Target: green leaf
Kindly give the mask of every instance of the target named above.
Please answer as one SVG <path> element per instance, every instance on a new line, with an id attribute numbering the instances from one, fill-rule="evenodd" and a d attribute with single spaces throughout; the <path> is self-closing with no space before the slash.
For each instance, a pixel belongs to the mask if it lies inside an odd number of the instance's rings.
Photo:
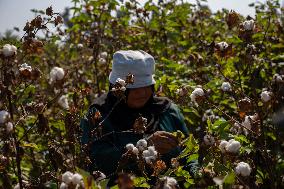
<path id="1" fill-rule="evenodd" d="M 236 173 L 233 172 L 229 173 L 229 174 L 225 176 L 224 180 L 224 184 L 231 184 L 229 185 L 234 184 L 235 180 L 235 174 Z"/>

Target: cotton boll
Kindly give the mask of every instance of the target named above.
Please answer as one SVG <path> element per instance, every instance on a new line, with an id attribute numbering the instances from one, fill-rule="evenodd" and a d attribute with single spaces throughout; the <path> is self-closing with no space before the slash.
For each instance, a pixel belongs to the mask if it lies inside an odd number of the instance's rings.
<path id="1" fill-rule="evenodd" d="M 282 82 L 282 76 L 278 74 L 274 74 L 273 79 L 274 82 Z"/>
<path id="2" fill-rule="evenodd" d="M 133 150 L 133 149 L 135 146 L 131 143 L 130 143 L 126 145 L 126 149 L 129 150 Z"/>
<path id="3" fill-rule="evenodd" d="M 156 158 L 152 156 L 149 156 L 144 158 L 146 163 L 149 164 L 151 164 Z"/>
<path id="4" fill-rule="evenodd" d="M 229 143 L 225 140 L 222 140 L 219 145 L 219 148 L 223 154 L 224 153 L 226 152 L 226 148 L 228 144 Z"/>
<path id="5" fill-rule="evenodd" d="M 141 139 L 137 142 L 136 146 L 140 151 L 144 151 L 142 150 L 146 149 L 147 145 L 147 141 L 145 139 Z"/>
<path id="6" fill-rule="evenodd" d="M 136 155 L 140 154 L 139 153 L 139 152 L 138 148 L 134 147 L 132 150 L 132 152 Z"/>
<path id="7" fill-rule="evenodd" d="M 175 178 L 166 176 L 164 177 L 160 180 L 164 181 L 163 189 L 174 189 L 178 187 L 178 184 Z"/>
<path id="8" fill-rule="evenodd" d="M 67 171 L 63 174 L 62 175 L 62 181 L 68 185 L 69 184 L 72 182 L 73 173 L 72 173 L 68 171 Z"/>
<path id="9" fill-rule="evenodd" d="M 253 30 L 255 26 L 255 24 L 254 20 L 246 20 L 248 21 L 244 21 L 242 25 L 243 25 L 244 29 L 244 30 L 249 31 Z"/>
<path id="10" fill-rule="evenodd" d="M 20 189 L 20 184 L 18 182 L 14 187 L 14 189 Z"/>
<path id="11" fill-rule="evenodd" d="M 223 51 L 228 48 L 229 45 L 225 42 L 221 42 L 217 43 L 217 45 L 220 51 Z"/>
<path id="12" fill-rule="evenodd" d="M 242 123 L 243 126 L 248 129 L 251 129 L 251 119 L 250 121 L 251 117 L 252 116 L 245 116 L 245 119 Z"/>
<path id="13" fill-rule="evenodd" d="M 17 52 L 17 47 L 13 46 L 15 45 L 5 44 L 2 49 L 2 52 L 5 57 L 9 57 L 15 55 Z"/>
<path id="14" fill-rule="evenodd" d="M 80 43 L 76 46 L 80 49 L 82 49 L 84 47 L 83 44 Z"/>
<path id="15" fill-rule="evenodd" d="M 2 124 L 6 122 L 7 122 L 10 117 L 10 116 L 9 112 L 5 111 L 6 110 L 1 110 L 0 113 L 0 124 Z"/>
<path id="16" fill-rule="evenodd" d="M 19 71 L 22 72 L 26 70 L 30 72 L 32 71 L 32 67 L 26 63 L 22 64 L 21 64 L 19 68 Z"/>
<path id="17" fill-rule="evenodd" d="M 167 184 L 171 185 L 172 186 L 178 185 L 177 184 L 177 182 L 175 178 L 171 177 L 167 177 L 166 181 L 167 179 Z"/>
<path id="18" fill-rule="evenodd" d="M 260 96 L 261 96 L 261 99 L 263 102 L 267 102 L 271 100 L 271 95 L 272 93 L 268 91 L 263 91 Z"/>
<path id="19" fill-rule="evenodd" d="M 222 91 L 227 92 L 227 91 L 231 91 L 231 86 L 229 82 L 223 82 L 221 86 Z"/>
<path id="20" fill-rule="evenodd" d="M 65 75 L 65 73 L 63 69 L 63 68 L 58 67 L 54 67 L 50 72 L 50 82 L 51 84 L 57 81 L 59 81 L 63 79 Z"/>
<path id="21" fill-rule="evenodd" d="M 235 169 L 236 174 L 246 177 L 250 175 L 251 171 L 251 169 L 250 165 L 244 162 L 239 162 L 241 163 L 238 163 Z"/>
<path id="22" fill-rule="evenodd" d="M 99 58 L 99 63 L 102 64 L 106 64 L 107 62 L 105 58 Z"/>
<path id="23" fill-rule="evenodd" d="M 195 90 L 191 93 L 190 97 L 192 102 L 196 103 L 197 98 L 199 97 L 203 97 L 204 96 L 204 92 L 202 88 L 198 88 L 194 89 Z"/>
<path id="24" fill-rule="evenodd" d="M 210 146 L 213 145 L 214 145 L 215 141 L 214 137 L 210 135 L 208 135 L 208 134 L 204 136 L 203 139 L 205 144 Z"/>
<path id="25" fill-rule="evenodd" d="M 98 182 L 106 178 L 106 175 L 103 173 L 99 171 L 94 171 L 93 174 L 95 181 Z"/>
<path id="26" fill-rule="evenodd" d="M 182 88 L 176 90 L 176 94 L 182 97 L 183 96 L 184 96 L 188 94 L 188 92 L 186 88 L 182 87 Z"/>
<path id="27" fill-rule="evenodd" d="M 144 150 L 142 153 L 143 158 L 145 158 L 151 156 L 150 152 L 148 151 L 150 150 Z"/>
<path id="28" fill-rule="evenodd" d="M 232 133 L 239 134 L 242 132 L 242 129 L 240 125 L 236 122 L 235 124 L 234 122 L 234 126 L 230 128 L 230 130 Z"/>
<path id="29" fill-rule="evenodd" d="M 203 115 L 202 120 L 204 122 L 208 120 L 208 119 L 212 121 L 215 119 L 216 119 L 216 117 L 213 111 L 211 110 L 213 109 L 208 109 L 208 111 L 207 109 Z"/>
<path id="30" fill-rule="evenodd" d="M 82 180 L 83 180 L 83 178 L 80 174 L 76 173 L 74 175 L 73 173 L 72 179 L 72 183 L 76 185 L 78 185 L 76 184 L 80 185 Z"/>
<path id="31" fill-rule="evenodd" d="M 106 59 L 108 54 L 107 52 L 101 52 L 99 56 L 100 56 L 100 58 Z"/>
<path id="32" fill-rule="evenodd" d="M 149 152 L 151 156 L 158 154 L 157 153 L 156 149 L 155 151 L 155 146 L 149 146 L 148 149 Z"/>
<path id="33" fill-rule="evenodd" d="M 10 122 L 9 121 L 6 125 L 6 131 L 8 134 L 12 132 L 14 127 L 13 128 L 13 124 Z"/>
<path id="34" fill-rule="evenodd" d="M 126 84 L 126 83 L 123 79 L 119 78 L 117 78 L 116 81 L 116 83 L 119 83 L 123 88 Z"/>
<path id="35" fill-rule="evenodd" d="M 238 153 L 241 146 L 240 142 L 237 141 L 233 139 L 231 139 L 230 141 L 229 139 L 227 146 L 226 145 L 226 150 L 231 153 Z"/>
<path id="36" fill-rule="evenodd" d="M 69 109 L 69 105 L 67 96 L 66 95 L 62 95 L 58 100 L 58 104 L 63 108 L 65 109 Z"/>
<path id="37" fill-rule="evenodd" d="M 68 185 L 63 182 L 62 182 L 60 186 L 60 189 L 68 189 Z"/>

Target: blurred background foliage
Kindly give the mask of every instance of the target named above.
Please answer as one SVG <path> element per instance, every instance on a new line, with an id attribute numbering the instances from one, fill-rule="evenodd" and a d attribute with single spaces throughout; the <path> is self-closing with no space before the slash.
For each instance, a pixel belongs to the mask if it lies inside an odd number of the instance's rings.
<path id="1" fill-rule="evenodd" d="M 213 164 L 212 172 L 203 172 L 199 179 L 207 183 L 204 178 L 225 175 L 224 185 L 242 185 L 252 187 L 267 187 L 278 188 L 284 184 L 282 180 L 284 171 L 283 140 L 283 123 L 273 124 L 272 114 L 280 110 L 283 103 L 283 82 L 279 84 L 273 83 L 273 74 L 283 74 L 284 56 L 284 11 L 276 0 L 251 4 L 256 10 L 255 18 L 245 17 L 227 9 L 214 13 L 199 0 L 194 4 L 183 1 L 171 0 L 154 2 L 149 0 L 142 7 L 137 0 L 123 2 L 114 0 L 72 0 L 74 6 L 61 15 L 63 24 L 60 23 L 56 14 L 48 14 L 46 10 L 34 10 L 43 20 L 46 27 L 32 28 L 20 40 L 10 32 L 6 32 L 0 39 L 0 47 L 8 43 L 18 47 L 18 53 L 15 60 L 9 60 L 10 66 L 6 69 L 12 78 L 9 79 L 8 93 L 1 93 L 0 109 L 7 109 L 14 112 L 12 119 L 14 126 L 14 133 L 7 135 L 2 131 L 0 143 L 3 155 L 9 158 L 9 163 L 1 165 L 0 187 L 9 188 L 18 182 L 17 160 L 21 159 L 22 177 L 36 188 L 48 187 L 55 188 L 61 173 L 67 170 L 76 170 L 78 166 L 83 169 L 86 163 L 79 144 L 80 129 L 79 120 L 96 98 L 109 89 L 108 76 L 111 70 L 112 54 L 118 50 L 141 49 L 154 56 L 156 61 L 156 95 L 167 96 L 179 105 L 184 115 L 188 127 L 193 134 L 186 144 L 185 156 L 190 160 L 199 159 L 202 166 L 209 167 Z M 224 162 L 215 147 L 204 147 L 203 136 L 207 133 L 213 135 L 216 140 L 234 138 L 242 143 L 242 148 L 239 158 L 250 162 L 253 168 L 252 176 L 248 180 L 236 179 L 233 170 L 234 157 L 230 157 Z M 258 112 L 260 122 L 254 134 L 248 135 L 231 134 L 230 130 L 236 121 L 242 122 L 245 115 L 251 115 Z M 190 100 L 189 95 L 178 95 L 177 89 L 184 88 L 188 93 L 194 90 L 197 86 L 201 86 L 206 92 L 207 102 L 197 107 Z M 41 77 L 34 80 L 27 79 L 18 74 L 19 65 L 27 63 L 40 71 Z M 66 73 L 64 81 L 56 85 L 52 85 L 48 82 L 50 69 L 55 66 L 63 68 Z M 175 171 L 176 177 L 183 176 L 183 187 L 190 187 L 195 183 L 181 168 Z M 274 93 L 273 101 L 267 104 L 260 101 L 260 94 L 264 87 Z M 57 105 L 57 100 L 63 94 L 67 94 L 70 109 L 66 110 Z M 255 27 L 252 32 L 244 32 L 241 25 L 244 21 L 254 19 Z M 28 51 L 23 41 L 31 40 L 43 43 L 32 50 Z M 251 100 L 251 109 L 241 110 L 239 101 L 246 97 Z M 231 82 L 233 92 L 225 93 L 219 88 L 224 81 Z M 218 43 L 225 41 L 229 46 L 227 51 L 219 50 Z M 205 111 L 211 109 L 214 119 L 204 118 Z M 4 68 L 1 72 L 2 84 L 4 80 Z M 43 30 L 43 35 L 36 35 L 39 30 Z M 8 66 L 3 59 L 1 66 Z M 210 175 L 213 171 L 215 176 Z"/>

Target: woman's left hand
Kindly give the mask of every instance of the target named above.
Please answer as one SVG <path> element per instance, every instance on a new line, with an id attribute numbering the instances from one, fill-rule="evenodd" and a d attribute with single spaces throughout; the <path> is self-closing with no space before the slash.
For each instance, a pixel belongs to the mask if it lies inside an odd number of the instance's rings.
<path id="1" fill-rule="evenodd" d="M 171 133 L 164 131 L 157 131 L 149 137 L 148 140 L 150 143 L 150 144 L 154 145 L 156 150 L 161 154 L 165 154 L 167 153 L 178 146 L 179 143 L 177 138 Z"/>

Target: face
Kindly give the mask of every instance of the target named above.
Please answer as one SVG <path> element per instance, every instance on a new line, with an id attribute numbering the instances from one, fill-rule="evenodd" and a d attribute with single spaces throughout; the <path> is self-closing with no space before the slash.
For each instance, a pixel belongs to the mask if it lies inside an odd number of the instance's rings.
<path id="1" fill-rule="evenodd" d="M 139 108 L 143 107 L 150 98 L 151 97 L 153 93 L 151 87 L 152 86 L 146 86 L 148 87 L 144 87 L 138 88 L 130 89 L 128 96 L 127 103 L 128 107 L 133 108 Z"/>

